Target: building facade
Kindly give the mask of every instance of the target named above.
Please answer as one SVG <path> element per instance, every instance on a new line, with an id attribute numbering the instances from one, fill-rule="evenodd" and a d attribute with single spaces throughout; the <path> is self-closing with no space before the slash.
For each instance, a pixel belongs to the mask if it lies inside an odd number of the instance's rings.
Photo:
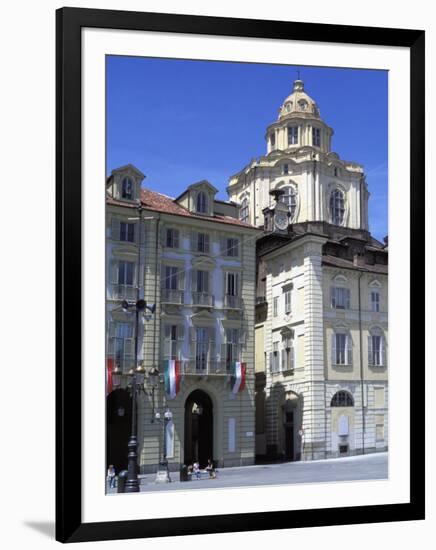
<path id="1" fill-rule="evenodd" d="M 332 129 L 321 119 L 318 105 L 305 93 L 302 80 L 296 80 L 292 94 L 285 99 L 279 111 L 278 121 L 270 125 L 266 130 L 267 155 L 255 160 L 229 180 L 229 198 L 239 204 L 240 219 L 263 228 L 264 234 L 257 242 L 257 274 L 255 331 L 256 409 L 256 454 L 259 459 L 307 460 L 386 450 L 388 446 L 388 248 L 370 235 L 368 228 L 368 191 L 362 165 L 343 160 L 331 150 Z"/>
<path id="2" fill-rule="evenodd" d="M 138 460 L 141 472 L 155 472 L 163 453 L 164 437 L 170 470 L 198 460 L 203 467 L 211 457 L 219 467 L 252 464 L 255 456 L 254 357 L 255 243 L 258 230 L 238 219 L 238 210 L 234 204 L 215 199 L 217 190 L 207 181 L 196 183 L 175 199 L 141 187 L 145 175 L 129 164 L 113 171 L 107 182 L 107 356 L 110 367 L 119 366 L 126 374 L 136 365 L 136 355 L 146 372 L 144 388 L 138 399 Z M 125 386 L 112 391 L 108 397 L 108 462 L 124 468 L 127 456 L 130 398 Z M 137 330 L 134 312 L 123 306 L 123 300 L 132 301 L 143 299 L 150 307 L 140 314 Z M 178 370 L 177 390 L 170 394 L 164 381 L 170 365 Z M 171 410 L 172 419 L 165 427 L 155 415 Z M 160 382 L 155 387 L 149 374 L 158 369 Z M 235 365 L 241 366 L 235 383 Z"/>

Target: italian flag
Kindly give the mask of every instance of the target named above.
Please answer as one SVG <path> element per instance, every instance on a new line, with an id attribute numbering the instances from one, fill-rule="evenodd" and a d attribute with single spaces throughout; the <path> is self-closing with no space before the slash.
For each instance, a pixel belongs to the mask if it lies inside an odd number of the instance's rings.
<path id="1" fill-rule="evenodd" d="M 235 394 L 242 391 L 245 387 L 246 373 L 246 363 L 236 362 L 232 365 L 231 379 L 232 393 Z"/>
<path id="2" fill-rule="evenodd" d="M 181 366 L 179 360 L 164 360 L 164 370 L 165 390 L 166 394 L 169 399 L 174 399 L 178 393 L 180 388 L 181 372 Z"/>
<path id="3" fill-rule="evenodd" d="M 107 358 L 106 377 L 106 395 L 108 395 L 112 392 L 113 388 L 112 374 L 113 368 L 113 358 Z"/>

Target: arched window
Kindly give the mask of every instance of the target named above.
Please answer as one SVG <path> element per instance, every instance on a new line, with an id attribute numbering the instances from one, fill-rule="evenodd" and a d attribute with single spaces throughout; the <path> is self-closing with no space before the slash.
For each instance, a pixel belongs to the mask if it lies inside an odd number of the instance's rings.
<path id="1" fill-rule="evenodd" d="M 293 221 L 296 212 L 297 202 L 297 193 L 296 189 L 292 186 L 282 188 L 285 193 L 281 196 L 280 201 L 288 205 L 291 216 L 291 221 Z"/>
<path id="2" fill-rule="evenodd" d="M 342 225 L 344 220 L 345 208 L 345 204 L 344 193 L 340 189 L 336 189 L 331 192 L 330 198 L 330 206 L 331 220 L 333 224 L 338 225 Z"/>
<path id="3" fill-rule="evenodd" d="M 201 191 L 197 194 L 196 205 L 196 211 L 200 213 L 207 213 L 207 196 L 205 192 Z"/>
<path id="4" fill-rule="evenodd" d="M 239 215 L 240 220 L 247 223 L 249 222 L 249 203 L 247 198 L 244 198 L 241 204 Z"/>
<path id="5" fill-rule="evenodd" d="M 336 393 L 333 397 L 331 401 L 331 407 L 352 407 L 354 406 L 354 402 L 353 398 L 349 392 L 341 390 Z"/>
<path id="6" fill-rule="evenodd" d="M 133 184 L 132 180 L 128 177 L 125 177 L 122 181 L 122 198 L 129 199 L 133 199 Z"/>

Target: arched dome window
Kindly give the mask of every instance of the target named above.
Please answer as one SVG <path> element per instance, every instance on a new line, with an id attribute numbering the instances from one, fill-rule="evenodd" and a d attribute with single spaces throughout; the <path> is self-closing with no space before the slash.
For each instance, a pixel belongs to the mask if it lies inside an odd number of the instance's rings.
<path id="1" fill-rule="evenodd" d="M 122 187 L 121 194 L 122 198 L 129 199 L 133 199 L 133 184 L 132 180 L 128 177 L 125 177 L 122 181 Z"/>
<path id="2" fill-rule="evenodd" d="M 292 186 L 281 188 L 284 192 L 280 199 L 282 202 L 288 205 L 291 216 L 291 221 L 294 219 L 296 211 L 297 203 L 297 193 L 296 189 Z"/>
<path id="3" fill-rule="evenodd" d="M 207 197 L 206 193 L 204 191 L 200 191 L 197 195 L 196 202 L 196 211 L 199 213 L 207 213 L 208 204 Z"/>
<path id="4" fill-rule="evenodd" d="M 344 193 L 340 189 L 336 189 L 331 192 L 330 198 L 330 204 L 331 222 L 336 225 L 342 225 L 344 220 L 345 208 L 345 202 Z"/>
<path id="5" fill-rule="evenodd" d="M 336 393 L 332 398 L 331 403 L 331 407 L 353 407 L 354 405 L 354 401 L 352 396 L 349 392 L 341 390 Z"/>
<path id="6" fill-rule="evenodd" d="M 239 219 L 244 222 L 248 223 L 249 221 L 249 205 L 248 198 L 244 198 L 241 204 L 239 215 Z"/>

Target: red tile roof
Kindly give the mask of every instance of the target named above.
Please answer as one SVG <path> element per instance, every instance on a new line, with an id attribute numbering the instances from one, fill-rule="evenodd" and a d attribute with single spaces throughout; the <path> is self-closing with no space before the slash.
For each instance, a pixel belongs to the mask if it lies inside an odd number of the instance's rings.
<path id="1" fill-rule="evenodd" d="M 352 269 L 360 271 L 365 271 L 375 273 L 384 274 L 388 275 L 388 265 L 380 264 L 366 264 L 359 266 L 354 265 L 353 261 L 348 260 L 334 256 L 330 255 L 322 255 L 322 264 L 339 268 Z"/>
<path id="2" fill-rule="evenodd" d="M 232 217 L 216 214 L 213 216 L 199 215 L 190 211 L 176 202 L 173 198 L 149 189 L 141 189 L 141 202 L 147 209 L 168 214 L 192 218 L 199 220 L 204 220 L 254 229 L 258 229 L 254 226 L 246 223 Z M 107 203 L 110 204 L 135 208 L 135 204 L 129 204 L 124 201 L 118 200 L 107 195 Z"/>

